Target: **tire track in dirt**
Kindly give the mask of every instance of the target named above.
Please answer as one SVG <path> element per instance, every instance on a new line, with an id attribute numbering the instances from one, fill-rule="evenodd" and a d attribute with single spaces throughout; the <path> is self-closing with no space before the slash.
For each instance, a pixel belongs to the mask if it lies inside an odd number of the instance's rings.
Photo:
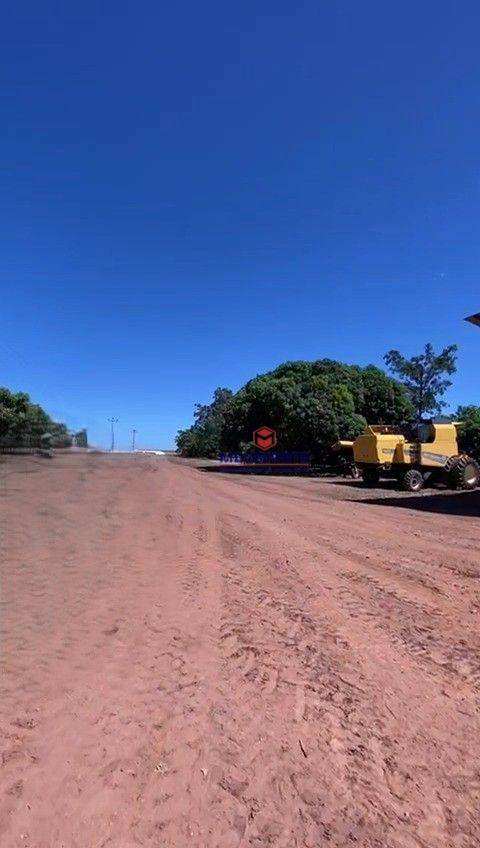
<path id="1" fill-rule="evenodd" d="M 428 661 L 442 663 L 446 668 L 477 681 L 480 664 L 480 642 L 476 625 L 476 615 L 478 611 L 478 590 L 461 586 L 461 593 L 452 591 L 452 587 L 442 577 L 439 589 L 438 576 L 421 572 L 419 562 L 412 571 L 405 548 L 391 551 L 384 541 L 378 554 L 374 546 L 363 545 L 360 535 L 358 550 L 352 550 L 352 545 L 343 535 L 319 534 L 316 526 L 306 523 L 299 513 L 298 524 L 283 526 L 281 516 L 273 517 L 262 493 L 263 525 L 269 525 L 272 533 L 281 537 L 287 533 L 290 546 L 294 535 L 302 542 L 297 554 L 319 561 L 322 568 L 326 562 L 344 584 L 342 595 L 352 616 L 363 616 L 364 620 L 376 618 L 379 626 L 389 627 L 393 637 L 408 644 Z M 404 622 L 402 632 L 396 634 L 396 620 Z M 445 626 L 447 621 L 451 632 L 448 641 Z M 371 594 L 376 594 L 377 602 L 372 602 Z M 409 562 L 407 568 L 403 567 L 406 558 Z M 436 635 L 441 623 L 441 636 Z M 307 546 L 307 540 L 315 544 Z"/>
<path id="2" fill-rule="evenodd" d="M 449 519 L 447 533 L 438 517 L 418 521 L 408 513 L 393 522 L 391 509 L 345 504 L 331 487 L 314 480 L 302 496 L 302 481 L 289 484 L 214 478 L 164 460 L 135 457 L 80 457 L 36 470 L 37 489 L 31 489 L 31 474 L 17 474 L 4 481 L 6 573 L 6 683 L 1 715 L 3 768 L 0 779 L 0 839 L 7 848 L 110 846 L 240 846 L 363 846 L 367 848 L 472 848 L 478 844 L 478 639 L 465 613 L 477 603 L 474 579 L 464 575 L 448 583 L 444 540 L 462 527 L 462 539 L 448 565 L 466 570 L 473 565 L 474 522 Z M 429 531 L 421 539 L 422 561 L 414 561 L 414 533 Z"/>
<path id="3" fill-rule="evenodd" d="M 476 791 L 476 781 L 475 776 L 470 775 L 470 777 L 467 777 L 464 782 L 470 787 L 470 791 Z M 432 797 L 431 802 L 432 816 L 434 817 L 436 814 L 436 810 L 438 806 L 438 803 L 435 799 L 435 797 Z M 252 544 L 253 548 L 258 547 L 256 540 L 259 534 L 257 532 L 252 540 Z M 414 604 L 415 613 L 419 613 L 423 616 L 425 612 L 424 610 L 419 610 Z M 269 539 L 266 547 L 271 551 L 271 540 Z M 465 752 L 469 749 L 465 739 L 464 746 L 465 744 Z M 474 718 L 474 711 L 469 713 L 472 718 Z M 449 785 L 448 776 L 447 774 L 446 781 L 447 785 Z M 385 770 L 385 774 L 388 774 L 388 766 Z M 265 528 L 262 523 L 262 530 L 264 533 Z M 399 616 L 404 610 L 399 610 Z M 428 818 L 428 815 L 424 815 L 423 818 Z M 374 609 L 372 609 L 372 617 L 374 614 Z M 275 578 L 278 580 L 278 573 Z M 424 800 L 422 800 L 422 805 L 424 804 Z M 298 576 L 294 579 L 298 580 Z M 322 642 L 326 640 L 322 638 Z M 276 617 L 278 620 L 278 613 Z M 378 607 L 378 603 L 375 605 Z M 378 610 L 377 608 L 377 616 L 378 614 Z M 468 713 L 468 707 L 467 709 L 467 715 Z M 372 641 L 375 642 L 375 640 Z M 387 761 L 390 762 L 390 760 Z"/>
<path id="4" fill-rule="evenodd" d="M 344 678 L 334 681 L 335 655 L 340 637 L 330 627 L 321 629 L 322 667 L 329 669 L 329 690 L 320 687 L 315 643 L 319 640 L 318 624 L 304 611 L 278 597 L 277 592 L 254 586 L 247 589 L 246 559 L 241 556 L 242 574 L 240 580 L 232 568 L 227 573 L 229 602 L 237 625 L 230 624 L 225 634 L 230 641 L 233 635 L 242 648 L 234 650 L 230 657 L 237 658 L 247 651 L 254 661 L 247 669 L 239 667 L 232 692 L 250 686 L 249 699 L 252 703 L 252 722 L 243 722 L 243 731 L 248 734 L 242 746 L 244 752 L 255 751 L 253 758 L 247 752 L 242 767 L 244 784 L 247 780 L 251 794 L 244 793 L 242 799 L 248 810 L 248 836 L 251 844 L 262 844 L 267 835 L 279 845 L 290 845 L 292 841 L 328 839 L 338 843 L 360 837 L 366 828 L 371 836 L 376 831 L 380 840 L 386 831 L 381 821 L 377 822 L 360 806 L 344 820 L 331 816 L 331 810 L 337 807 L 339 799 L 348 800 L 352 773 L 348 766 L 347 748 L 354 743 L 355 729 L 352 725 L 354 687 Z M 250 614 L 256 603 L 261 604 L 262 626 L 259 630 Z M 228 540 L 232 540 L 232 523 L 238 524 L 238 519 L 229 518 L 226 522 Z M 312 738 L 312 719 L 317 715 L 323 718 Z M 352 738 L 345 742 L 346 721 Z M 273 752 L 274 767 L 269 774 L 268 766 Z M 309 786 L 312 774 L 316 774 L 314 784 Z M 275 728 L 274 734 L 267 731 L 271 725 Z M 413 840 L 401 844 L 418 844 Z M 229 650 L 236 647 L 229 641 Z M 367 764 L 362 761 L 363 773 Z"/>

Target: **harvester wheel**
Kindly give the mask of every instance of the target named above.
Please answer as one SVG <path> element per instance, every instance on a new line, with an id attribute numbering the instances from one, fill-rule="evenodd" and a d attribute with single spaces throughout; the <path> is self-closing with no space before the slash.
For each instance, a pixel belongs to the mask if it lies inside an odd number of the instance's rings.
<path id="1" fill-rule="evenodd" d="M 451 482 L 451 473 L 455 465 L 462 456 L 458 454 L 453 456 L 449 457 L 443 469 L 444 473 Z"/>
<path id="2" fill-rule="evenodd" d="M 475 460 L 466 455 L 462 455 L 457 460 L 451 472 L 451 481 L 454 489 L 473 490 L 479 485 L 480 477 L 480 468 Z"/>
<path id="3" fill-rule="evenodd" d="M 416 469 L 410 469 L 406 471 L 401 480 L 401 486 L 405 491 L 416 492 L 420 491 L 422 489 L 424 482 L 421 472 Z"/>
<path id="4" fill-rule="evenodd" d="M 380 473 L 379 469 L 374 466 L 368 466 L 363 469 L 362 474 L 362 478 L 364 486 L 375 486 L 379 484 L 380 478 Z"/>

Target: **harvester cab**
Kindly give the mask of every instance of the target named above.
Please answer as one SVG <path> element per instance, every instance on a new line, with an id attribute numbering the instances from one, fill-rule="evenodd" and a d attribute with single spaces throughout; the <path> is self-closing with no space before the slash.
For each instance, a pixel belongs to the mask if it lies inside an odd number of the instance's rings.
<path id="1" fill-rule="evenodd" d="M 404 490 L 411 491 L 419 491 L 427 480 L 431 482 L 442 482 L 450 488 L 473 489 L 480 483 L 480 469 L 475 460 L 464 454 L 459 453 L 457 432 L 460 422 L 453 422 L 432 420 L 417 423 L 401 428 L 390 425 L 371 425 L 354 441 L 353 450 L 356 466 L 361 469 L 363 480 L 366 485 L 376 485 L 382 476 L 396 478 Z"/>

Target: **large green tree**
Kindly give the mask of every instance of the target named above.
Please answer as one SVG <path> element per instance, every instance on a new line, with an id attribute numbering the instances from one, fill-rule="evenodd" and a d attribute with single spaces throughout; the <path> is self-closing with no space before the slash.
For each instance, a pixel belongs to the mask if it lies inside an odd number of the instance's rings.
<path id="1" fill-rule="evenodd" d="M 366 423 L 401 423 L 412 416 L 412 406 L 404 387 L 373 365 L 363 368 L 325 359 L 312 362 L 304 361 L 287 362 L 272 371 L 254 378 L 233 395 L 215 399 L 209 407 L 196 407 L 194 426 L 179 433 L 176 444 L 180 453 L 192 456 L 215 456 L 219 450 L 247 450 L 251 448 L 253 431 L 264 424 L 277 430 L 278 445 L 281 450 L 306 450 L 311 452 L 314 460 L 321 462 L 327 460 L 332 443 L 341 438 L 352 439 L 364 429 Z M 214 426 L 206 426 L 213 418 Z"/>
<path id="2" fill-rule="evenodd" d="M 432 345 L 427 343 L 422 354 L 407 358 L 397 350 L 391 349 L 384 357 L 384 361 L 389 369 L 404 385 L 411 399 L 418 419 L 428 414 L 433 414 L 441 411 L 445 404 L 442 398 L 452 382 L 447 378 L 456 372 L 456 361 L 457 345 L 451 345 L 444 348 L 440 353 L 436 354 Z"/>
<path id="3" fill-rule="evenodd" d="M 223 448 L 231 450 L 250 447 L 253 430 L 265 423 L 277 431 L 278 444 L 285 450 L 309 450 L 316 461 L 325 461 L 329 455 L 332 443 L 340 438 L 352 439 L 364 429 L 366 422 L 399 423 L 411 416 L 411 405 L 403 387 L 373 366 L 362 368 L 328 360 L 320 360 L 313 362 L 287 362 L 273 371 L 255 378 L 236 393 L 226 411 L 222 440 Z"/>
<path id="4" fill-rule="evenodd" d="M 69 446 L 71 441 L 66 425 L 53 421 L 41 406 L 32 402 L 28 394 L 21 392 L 15 393 L 4 387 L 0 387 L 0 440 L 9 444 L 23 444 L 40 445 L 43 434 L 50 433 L 52 437 L 52 445 L 57 446 Z"/>

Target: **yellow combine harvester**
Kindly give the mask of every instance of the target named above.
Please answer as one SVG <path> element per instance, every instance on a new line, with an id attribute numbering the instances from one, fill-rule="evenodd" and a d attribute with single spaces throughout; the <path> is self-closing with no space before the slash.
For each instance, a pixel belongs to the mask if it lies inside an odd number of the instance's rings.
<path id="1" fill-rule="evenodd" d="M 442 482 L 454 489 L 475 489 L 480 482 L 480 468 L 474 459 L 458 452 L 457 429 L 459 422 L 440 423 L 433 420 L 412 425 L 401 432 L 398 427 L 387 425 L 371 425 L 352 444 L 355 465 L 362 471 L 363 482 L 367 485 L 376 485 L 382 476 L 395 477 L 405 491 L 419 491 L 426 481 L 433 482 Z"/>

